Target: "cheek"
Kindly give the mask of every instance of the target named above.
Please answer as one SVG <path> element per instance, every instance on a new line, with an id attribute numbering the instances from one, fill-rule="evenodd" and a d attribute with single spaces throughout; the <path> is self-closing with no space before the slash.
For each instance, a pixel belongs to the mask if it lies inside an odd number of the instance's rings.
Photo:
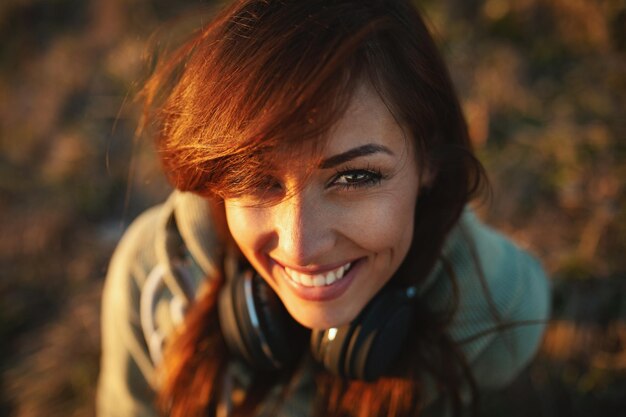
<path id="1" fill-rule="evenodd" d="M 389 250 L 400 252 L 403 258 L 412 240 L 416 194 L 381 193 L 368 199 L 367 203 L 358 208 L 353 207 L 352 214 L 346 227 L 346 234 L 365 249 L 374 252 L 381 252 Z"/>
<path id="2" fill-rule="evenodd" d="M 259 231 L 261 230 L 262 220 L 258 214 L 251 212 L 251 209 L 238 206 L 231 203 L 225 203 L 225 212 L 227 225 L 230 233 L 237 244 L 244 253 L 249 253 L 253 252 L 261 240 Z"/>

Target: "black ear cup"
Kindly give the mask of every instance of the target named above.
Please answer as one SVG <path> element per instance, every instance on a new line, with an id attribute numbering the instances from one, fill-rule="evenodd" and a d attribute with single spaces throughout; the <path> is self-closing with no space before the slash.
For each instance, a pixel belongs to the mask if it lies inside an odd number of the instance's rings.
<path id="1" fill-rule="evenodd" d="M 234 287 L 231 282 L 227 280 L 220 292 L 218 300 L 218 314 L 220 325 L 225 341 L 231 352 L 236 354 L 250 362 L 252 361 L 252 356 L 245 344 L 242 337 L 239 324 L 236 315 L 234 304 Z"/>
<path id="2" fill-rule="evenodd" d="M 382 289 L 352 323 L 336 328 L 312 331 L 310 338 L 312 356 L 328 370 L 342 377 L 372 381 L 388 373 L 406 341 L 413 315 L 413 289 Z M 306 330 L 293 319 L 275 293 L 263 279 L 250 271 L 229 278 L 221 291 L 218 302 L 220 325 L 226 342 L 233 353 L 237 354 L 258 370 L 275 370 L 293 362 L 303 351 Z"/>
<path id="3" fill-rule="evenodd" d="M 245 273 L 238 275 L 227 281 L 219 296 L 218 305 L 221 329 L 227 344 L 232 351 L 242 357 L 255 368 L 261 370 L 270 370 L 279 369 L 296 359 L 301 352 L 306 332 L 288 313 L 278 297 L 265 282 L 262 278 L 254 275 L 250 270 Z"/>
<path id="4" fill-rule="evenodd" d="M 389 371 L 405 343 L 413 314 L 412 292 L 405 289 L 390 289 L 381 291 L 368 305 L 354 321 L 338 328 L 312 331 L 311 340 L 311 350 L 314 357 L 330 371 L 341 376 L 354 379 L 361 379 L 369 381 L 376 379 Z"/>

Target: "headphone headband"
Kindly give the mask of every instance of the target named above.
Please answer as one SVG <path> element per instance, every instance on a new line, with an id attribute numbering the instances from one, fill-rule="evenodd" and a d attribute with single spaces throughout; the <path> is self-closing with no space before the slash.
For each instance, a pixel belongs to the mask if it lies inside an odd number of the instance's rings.
<path id="1" fill-rule="evenodd" d="M 313 330 L 310 335 L 310 347 L 313 357 L 329 371 L 343 377 L 370 381 L 388 373 L 406 341 L 413 317 L 413 305 L 417 292 L 415 287 L 403 288 L 384 287 L 352 322 L 340 327 L 322 330 Z M 247 271 L 227 279 L 219 298 L 219 307 L 220 324 L 227 343 L 231 351 L 246 360 L 252 367 L 262 370 L 280 369 L 297 358 L 303 349 L 299 340 L 306 330 L 291 317 L 277 295 L 258 274 Z"/>

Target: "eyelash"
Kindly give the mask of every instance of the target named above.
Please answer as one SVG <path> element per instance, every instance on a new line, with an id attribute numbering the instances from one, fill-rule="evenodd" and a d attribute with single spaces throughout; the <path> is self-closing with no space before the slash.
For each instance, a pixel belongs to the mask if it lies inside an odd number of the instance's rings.
<path id="1" fill-rule="evenodd" d="M 367 167 L 365 169 L 361 168 L 355 168 L 347 166 L 342 169 L 337 171 L 329 183 L 329 186 L 336 186 L 346 190 L 363 188 L 378 185 L 385 177 L 379 169 Z M 341 184 L 337 184 L 337 180 L 344 176 L 349 176 L 347 175 L 364 177 L 364 178 L 351 182 Z"/>

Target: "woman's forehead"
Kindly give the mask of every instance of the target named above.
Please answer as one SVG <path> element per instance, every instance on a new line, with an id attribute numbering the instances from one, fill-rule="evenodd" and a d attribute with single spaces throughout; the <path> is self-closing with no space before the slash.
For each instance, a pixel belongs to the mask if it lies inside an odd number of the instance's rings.
<path id="1" fill-rule="evenodd" d="M 274 145 L 250 156 L 256 162 L 249 172 L 259 176 L 296 177 L 303 180 L 318 170 L 335 169 L 364 162 L 369 163 L 383 162 L 382 157 L 386 159 L 385 163 L 400 164 L 413 156 L 414 145 L 406 131 L 392 112 L 387 104 L 378 92 L 370 83 L 362 82 L 355 86 L 344 110 L 337 120 L 324 134 L 317 137 L 301 138 L 290 136 L 288 130 L 283 137 L 286 140 L 277 140 Z"/>
<path id="2" fill-rule="evenodd" d="M 355 90 L 344 113 L 323 137 L 300 142 L 295 141 L 288 146 L 275 149 L 277 161 L 281 161 L 281 165 L 320 165 L 327 159 L 354 149 L 368 146 L 372 146 L 389 150 L 388 154 L 401 154 L 406 152 L 410 145 L 406 131 L 376 90 L 368 83 L 361 83 Z"/>
<path id="3" fill-rule="evenodd" d="M 376 143 L 397 149 L 404 148 L 406 145 L 404 128 L 392 112 L 386 102 L 372 85 L 368 83 L 361 83 L 354 92 L 344 114 L 330 130 L 325 148 L 326 152 L 341 152 L 356 146 L 360 146 L 370 143 Z"/>

